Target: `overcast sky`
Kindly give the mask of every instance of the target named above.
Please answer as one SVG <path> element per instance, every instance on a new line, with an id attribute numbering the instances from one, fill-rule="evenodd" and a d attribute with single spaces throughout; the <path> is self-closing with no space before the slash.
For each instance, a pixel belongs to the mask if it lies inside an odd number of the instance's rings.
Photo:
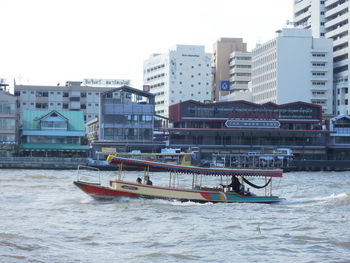
<path id="1" fill-rule="evenodd" d="M 166 52 L 168 48 L 177 44 L 205 45 L 206 51 L 211 53 L 213 44 L 219 37 L 242 37 L 248 44 L 249 50 L 255 47 L 256 43 L 263 43 L 275 37 L 275 31 L 283 27 L 287 20 L 292 20 L 293 0 L 128 0 L 0 0 L 0 78 L 6 78 L 8 83 L 12 85 L 14 77 L 18 83 L 36 85 L 54 85 L 71 80 L 79 81 L 85 78 L 130 79 L 132 87 L 141 88 L 143 75 L 143 62 L 152 53 Z"/>

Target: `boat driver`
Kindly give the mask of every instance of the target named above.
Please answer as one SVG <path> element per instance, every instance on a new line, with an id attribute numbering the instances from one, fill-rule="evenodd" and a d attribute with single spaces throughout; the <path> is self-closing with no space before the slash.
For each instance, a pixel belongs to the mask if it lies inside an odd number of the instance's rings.
<path id="1" fill-rule="evenodd" d="M 225 187 L 229 187 L 233 190 L 232 191 L 239 193 L 241 192 L 241 184 L 239 180 L 236 176 L 232 176 L 232 179 L 230 184 L 226 185 L 220 184 L 221 186 L 225 188 Z"/>

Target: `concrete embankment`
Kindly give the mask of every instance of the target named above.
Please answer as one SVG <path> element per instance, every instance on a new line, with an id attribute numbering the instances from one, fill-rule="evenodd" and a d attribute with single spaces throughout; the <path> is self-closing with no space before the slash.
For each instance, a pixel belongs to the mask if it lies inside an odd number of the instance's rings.
<path id="1" fill-rule="evenodd" d="M 350 171 L 350 160 L 294 160 L 290 162 L 290 167 L 287 167 L 283 170 L 288 171 Z"/>
<path id="2" fill-rule="evenodd" d="M 88 158 L 68 158 L 46 157 L 48 158 L 42 157 L 12 157 L 6 158 L 0 158 L 0 168 L 9 169 L 77 169 L 78 165 L 88 165 Z"/>

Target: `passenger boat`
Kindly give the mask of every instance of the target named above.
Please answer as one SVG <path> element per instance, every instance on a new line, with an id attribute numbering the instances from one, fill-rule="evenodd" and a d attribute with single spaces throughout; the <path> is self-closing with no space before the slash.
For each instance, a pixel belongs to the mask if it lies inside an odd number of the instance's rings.
<path id="1" fill-rule="evenodd" d="M 275 203 L 281 201 L 280 197 L 272 195 L 272 178 L 282 177 L 282 170 L 253 169 L 233 169 L 213 167 L 207 168 L 165 163 L 155 161 L 109 156 L 107 160 L 112 164 L 117 164 L 119 169 L 116 180 L 110 180 L 107 184 L 103 184 L 100 177 L 97 182 L 91 182 L 83 179 L 80 175 L 79 171 L 81 167 L 78 168 L 77 180 L 73 183 L 86 193 L 96 199 L 111 199 L 123 197 L 136 198 L 169 199 L 173 200 L 198 202 L 203 203 L 207 202 L 220 203 L 233 203 L 237 202 L 248 203 Z M 144 178 L 149 178 L 151 171 L 165 171 L 169 172 L 169 184 L 166 186 L 136 183 L 124 180 L 124 175 L 123 166 L 135 166 L 144 168 Z M 233 177 L 239 178 L 240 184 L 239 190 L 233 191 L 228 185 L 223 185 L 224 181 L 228 182 Z M 219 180 L 215 187 L 204 185 L 203 177 L 214 176 Z M 245 183 L 255 188 L 264 188 L 264 194 L 260 195 L 255 195 L 245 188 Z M 256 185 L 247 179 L 247 177 L 260 177 L 265 179 L 264 185 L 260 186 Z M 178 184 L 178 176 L 187 177 L 190 185 L 186 188 Z"/>

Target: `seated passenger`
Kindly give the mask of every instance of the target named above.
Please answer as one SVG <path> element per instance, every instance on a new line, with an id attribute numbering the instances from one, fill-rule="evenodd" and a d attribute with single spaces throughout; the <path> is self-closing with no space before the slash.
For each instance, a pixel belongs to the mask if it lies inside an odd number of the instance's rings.
<path id="1" fill-rule="evenodd" d="M 144 181 L 145 184 L 148 185 L 153 185 L 152 181 L 150 180 L 149 176 L 145 176 Z"/>
<path id="2" fill-rule="evenodd" d="M 142 184 L 142 180 L 139 176 L 136 181 L 138 184 Z"/>

